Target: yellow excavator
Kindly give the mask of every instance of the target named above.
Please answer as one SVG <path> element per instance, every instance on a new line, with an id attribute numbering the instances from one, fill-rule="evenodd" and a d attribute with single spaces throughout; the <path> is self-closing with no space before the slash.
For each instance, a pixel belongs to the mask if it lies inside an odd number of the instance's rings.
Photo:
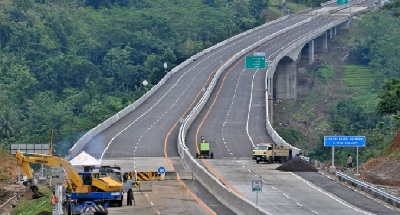
<path id="1" fill-rule="evenodd" d="M 34 153 L 25 155 L 19 151 L 16 152 L 16 157 L 18 165 L 24 169 L 22 170 L 26 173 L 28 180 L 24 184 L 30 186 L 33 193 L 37 196 L 38 192 L 37 186 L 33 184 L 33 175 L 30 167 L 30 163 L 36 163 L 54 167 L 62 168 L 65 172 L 66 176 L 66 187 L 69 192 L 68 201 L 65 206 L 69 214 L 79 214 L 87 212 L 93 212 L 96 214 L 108 214 L 108 207 L 111 202 L 117 202 L 118 206 L 122 206 L 123 196 L 122 190 L 123 184 L 122 182 L 114 178 L 106 176 L 100 172 L 77 172 L 75 168 L 66 160 L 60 157 L 54 156 L 50 154 L 40 154 Z"/>

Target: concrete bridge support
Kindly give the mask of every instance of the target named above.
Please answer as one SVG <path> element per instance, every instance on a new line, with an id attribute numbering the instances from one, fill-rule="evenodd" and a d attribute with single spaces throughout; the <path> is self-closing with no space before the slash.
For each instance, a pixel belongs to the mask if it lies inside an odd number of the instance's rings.
<path id="1" fill-rule="evenodd" d="M 309 61 L 310 66 L 314 61 L 314 40 L 311 40 L 308 44 L 308 47 Z"/>
<path id="2" fill-rule="evenodd" d="M 318 53 L 318 52 L 322 52 L 326 50 L 327 50 L 327 33 L 325 33 L 315 39 L 314 45 L 315 50 L 314 51 Z"/>
<path id="3" fill-rule="evenodd" d="M 296 98 L 297 94 L 297 66 L 295 61 L 294 61 L 289 57 L 284 57 L 279 63 L 276 68 L 273 79 L 273 88 L 274 95 L 273 97 L 277 99 L 291 99 Z"/>

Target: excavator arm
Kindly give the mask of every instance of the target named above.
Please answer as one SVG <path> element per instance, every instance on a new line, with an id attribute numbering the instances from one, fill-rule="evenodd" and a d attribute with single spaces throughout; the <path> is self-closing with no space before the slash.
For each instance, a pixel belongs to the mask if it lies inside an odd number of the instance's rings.
<path id="1" fill-rule="evenodd" d="M 44 164 L 48 166 L 56 167 L 64 169 L 67 176 L 66 180 L 67 184 L 67 188 L 73 191 L 78 192 L 93 192 L 94 187 L 101 190 L 106 191 L 116 191 L 121 190 L 123 185 L 121 181 L 117 181 L 111 177 L 103 177 L 98 173 L 91 173 L 90 183 L 86 185 L 82 178 L 71 164 L 66 160 L 62 158 L 56 156 L 45 154 L 40 154 L 34 153 L 25 155 L 19 151 L 16 152 L 16 157 L 18 165 L 22 167 L 27 174 L 28 180 L 34 178 L 29 164 L 32 163 Z"/>
<path id="2" fill-rule="evenodd" d="M 24 156 L 24 154 L 19 151 L 16 152 L 16 157 L 18 165 L 23 168 L 23 169 L 27 175 L 28 179 L 32 179 L 33 175 L 30 167 L 30 163 L 35 163 L 44 164 L 48 166 L 63 168 L 67 176 L 67 182 L 69 186 L 73 189 L 83 186 L 83 181 L 79 174 L 78 173 L 70 163 L 66 160 L 62 158 L 50 155 L 44 154 L 39 154 L 33 153 L 26 156 Z"/>

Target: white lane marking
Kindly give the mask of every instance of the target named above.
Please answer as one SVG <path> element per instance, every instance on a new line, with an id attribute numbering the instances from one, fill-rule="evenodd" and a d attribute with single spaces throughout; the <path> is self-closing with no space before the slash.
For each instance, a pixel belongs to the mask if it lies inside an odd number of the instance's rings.
<path id="1" fill-rule="evenodd" d="M 299 206 L 302 207 L 302 205 L 298 203 L 295 203 Z"/>
<path id="2" fill-rule="evenodd" d="M 150 201 L 150 203 L 153 207 L 155 205 Z"/>
<path id="3" fill-rule="evenodd" d="M 240 82 L 241 77 L 245 69 L 243 69 L 240 74 L 240 75 L 237 80 L 233 96 L 232 97 L 231 103 L 225 117 L 225 121 L 221 124 L 223 125 L 222 128 L 221 132 L 222 136 L 222 141 L 223 139 L 226 148 L 229 153 L 230 151 L 230 155 L 234 155 L 233 154 L 227 146 L 225 139 L 225 132 L 224 134 L 225 129 L 225 125 L 226 125 L 231 111 L 233 107 L 233 105 L 235 101 L 237 89 Z"/>
<path id="4" fill-rule="evenodd" d="M 111 144 L 115 139 L 117 137 L 123 132 L 129 128 L 132 125 L 154 108 L 167 94 L 175 87 L 186 74 L 194 69 L 201 63 L 205 61 L 213 56 L 218 54 L 226 49 L 230 48 L 231 46 L 235 46 L 235 44 L 257 35 L 258 34 L 262 34 L 266 33 L 263 31 L 266 29 L 262 29 L 258 32 L 253 34 L 245 35 L 240 39 L 237 40 L 230 45 L 224 47 L 214 53 L 210 54 L 209 56 L 205 57 L 205 59 L 199 62 L 183 74 L 182 75 L 177 81 L 160 99 L 149 109 L 131 123 L 125 128 L 118 133 L 113 137 L 111 139 L 104 150 L 103 151 L 100 157 L 101 161 L 103 157 L 106 151 L 107 151 Z M 164 115 L 163 115 L 159 118 L 161 119 Z M 228 62 L 232 57 L 227 60 Z M 183 91 L 181 95 L 185 94 L 184 93 Z M 223 56 L 219 56 L 220 59 Z M 191 80 L 195 80 L 197 78 L 195 78 Z M 235 57 L 238 53 L 234 55 Z M 221 63 L 223 62 L 221 59 Z M 167 112 L 168 111 L 164 112 L 167 113 Z"/>
<path id="5" fill-rule="evenodd" d="M 249 170 L 248 168 L 248 172 L 251 172 L 250 168 Z"/>
<path id="6" fill-rule="evenodd" d="M 125 131 L 135 123 L 138 121 L 154 108 L 154 107 L 160 103 L 162 99 L 168 95 L 172 90 L 172 89 L 176 87 L 183 77 L 198 66 L 201 63 L 205 61 L 214 55 L 218 53 L 219 52 L 216 52 L 208 56 L 203 60 L 199 62 L 194 66 L 186 71 L 177 81 L 174 85 L 172 85 L 170 89 L 154 104 L 146 111 L 123 129 L 119 132 L 113 137 L 111 139 L 104 150 L 103 151 L 100 157 L 100 160 L 102 160 L 103 156 L 110 146 L 113 141 L 114 143 L 115 138 L 122 134 Z M 165 112 L 160 118 L 164 117 L 164 116 L 168 111 L 167 109 Z M 228 47 L 220 49 L 222 50 L 219 51 L 221 51 L 230 47 L 229 45 Z M 192 79 L 192 83 L 196 78 L 197 76 L 196 76 Z M 186 87 L 185 92 L 190 86 L 190 84 L 188 84 L 187 89 Z M 180 97 L 176 100 L 178 100 L 182 97 Z M 170 109 L 172 108 L 171 106 Z"/>
<path id="7" fill-rule="evenodd" d="M 326 192 L 315 186 L 301 177 L 293 173 L 290 173 L 295 176 L 299 179 L 301 180 L 308 185 L 318 191 L 324 194 L 341 204 L 358 212 L 360 212 L 364 214 L 372 215 L 373 214 L 366 211 L 362 210 L 352 206 L 353 205 L 348 204 L 342 200 L 338 198 L 327 192 Z"/>
<path id="8" fill-rule="evenodd" d="M 289 199 L 289 196 L 284 193 L 283 194 L 284 196 Z"/>
<path id="9" fill-rule="evenodd" d="M 271 188 L 276 190 L 276 188 L 272 186 L 273 187 Z"/>
<path id="10" fill-rule="evenodd" d="M 249 124 L 250 116 L 252 101 L 253 93 L 254 81 L 255 76 L 258 71 L 258 68 L 255 73 L 253 75 L 251 87 L 250 99 L 248 107 L 248 111 L 246 125 L 246 131 L 250 141 L 253 146 L 254 148 L 255 146 L 253 140 L 250 135 L 249 132 Z"/>

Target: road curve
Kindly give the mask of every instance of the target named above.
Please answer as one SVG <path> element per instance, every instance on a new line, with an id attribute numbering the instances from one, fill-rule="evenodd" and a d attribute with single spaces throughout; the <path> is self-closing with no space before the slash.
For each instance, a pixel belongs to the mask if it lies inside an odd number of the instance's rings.
<path id="1" fill-rule="evenodd" d="M 243 58 L 222 74 L 208 102 L 187 133 L 186 143 L 193 157 L 198 151 L 197 143 L 202 135 L 211 143 L 210 147 L 216 159 L 210 160 L 201 160 L 204 166 L 237 194 L 256 203 L 256 194 L 251 192 L 252 180 L 262 179 L 265 191 L 260 193 L 258 199 L 258 205 L 272 214 L 330 214 L 334 215 L 349 214 L 374 214 L 378 212 L 382 214 L 397 214 L 398 212 L 380 204 L 365 196 L 359 194 L 353 199 L 347 197 L 354 196 L 354 191 L 336 183 L 324 188 L 319 187 L 299 176 L 292 173 L 275 171 L 276 165 L 255 164 L 251 159 L 251 151 L 254 144 L 272 141 L 265 130 L 265 70 L 245 70 Z M 274 60 L 281 51 L 298 40 L 309 35 L 316 29 L 335 21 L 335 17 L 324 16 L 269 41 L 255 51 L 264 52 L 270 60 Z M 305 175 L 321 186 L 331 183 L 328 178 Z M 330 193 L 334 190 L 340 190 L 337 195 Z M 329 187 L 336 187 L 330 190 Z"/>
<path id="2" fill-rule="evenodd" d="M 166 153 L 170 157 L 177 156 L 176 140 L 178 131 L 178 126 L 171 130 L 188 112 L 202 95 L 203 91 L 208 85 L 211 78 L 217 69 L 235 53 L 253 44 L 263 38 L 309 17 L 302 16 L 294 18 L 290 18 L 255 31 L 254 33 L 239 38 L 202 56 L 201 57 L 173 75 L 166 83 L 138 108 L 95 137 L 83 147 L 85 151 L 98 158 L 137 157 L 164 157 Z M 168 134 L 170 134 L 166 144 L 164 142 Z M 166 149 L 164 154 L 164 145 L 166 145 Z"/>

